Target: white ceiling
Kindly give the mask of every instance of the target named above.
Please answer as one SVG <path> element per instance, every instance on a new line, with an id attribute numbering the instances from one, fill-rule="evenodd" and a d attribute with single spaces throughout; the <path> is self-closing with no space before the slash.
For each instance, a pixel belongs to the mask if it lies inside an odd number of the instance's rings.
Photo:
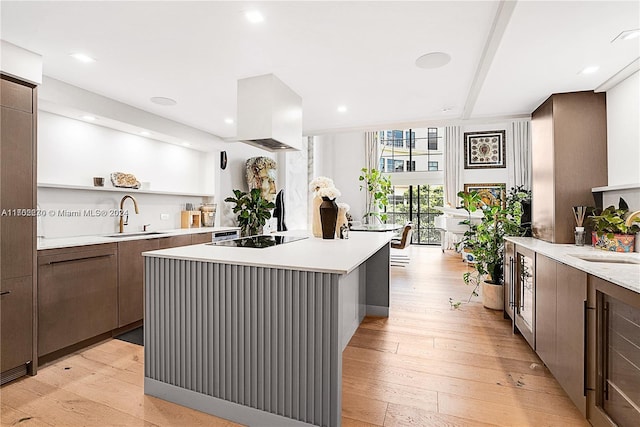
<path id="1" fill-rule="evenodd" d="M 225 2 L 215 1 L 175 2 L 161 1 L 125 2 L 108 1 L 96 2 L 17 2 L 1 1 L 1 39 L 43 55 L 45 75 L 225 138 L 236 135 L 235 125 L 226 124 L 224 118 L 235 118 L 237 79 L 273 72 L 303 98 L 303 131 L 308 134 L 345 129 L 380 128 L 395 124 L 527 115 L 552 93 L 595 89 L 640 56 L 640 39 L 611 43 L 621 31 L 640 28 L 640 1 L 532 1 L 288 2 Z M 438 51 L 451 54 L 452 62 L 439 69 L 420 69 L 413 64 L 420 55 Z M 247 9 L 260 9 L 266 21 L 251 25 L 243 15 Z M 148 100 L 155 96 L 171 97 L 179 103 L 174 106 L 157 106 Z M 95 63 L 83 64 L 68 56 L 79 51 L 98 59 Z M 586 76 L 577 73 L 588 65 L 599 65 L 599 71 Z M 347 105 L 347 113 L 337 113 L 338 105 Z"/>

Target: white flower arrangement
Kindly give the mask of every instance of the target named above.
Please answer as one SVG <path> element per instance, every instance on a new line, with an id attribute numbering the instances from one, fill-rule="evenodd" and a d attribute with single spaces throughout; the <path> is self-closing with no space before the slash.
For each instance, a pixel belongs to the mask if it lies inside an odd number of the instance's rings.
<path id="1" fill-rule="evenodd" d="M 323 187 L 319 189 L 318 189 L 316 193 L 317 196 L 325 198 L 334 199 L 340 196 L 341 192 L 335 187 Z"/>
<path id="2" fill-rule="evenodd" d="M 341 192 L 335 187 L 333 180 L 327 177 L 321 176 L 313 179 L 310 184 L 309 188 L 313 192 L 314 196 L 321 197 L 326 197 L 330 199 L 334 199 L 340 196 Z"/>
<path id="3" fill-rule="evenodd" d="M 318 189 L 324 188 L 328 188 L 335 187 L 333 180 L 327 177 L 321 176 L 313 179 L 310 184 L 310 190 L 317 194 Z"/>

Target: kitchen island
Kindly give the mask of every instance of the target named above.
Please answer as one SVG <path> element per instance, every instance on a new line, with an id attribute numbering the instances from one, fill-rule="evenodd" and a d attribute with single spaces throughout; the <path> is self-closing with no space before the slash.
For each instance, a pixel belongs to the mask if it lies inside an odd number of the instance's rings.
<path id="1" fill-rule="evenodd" d="M 389 242 L 392 233 L 354 233 L 349 240 L 325 240 L 312 237 L 266 248 L 232 247 L 203 244 L 144 253 L 146 294 L 145 323 L 145 393 L 247 425 L 262 426 L 297 426 L 308 425 L 341 426 L 342 352 L 365 315 L 387 316 L 389 305 Z"/>

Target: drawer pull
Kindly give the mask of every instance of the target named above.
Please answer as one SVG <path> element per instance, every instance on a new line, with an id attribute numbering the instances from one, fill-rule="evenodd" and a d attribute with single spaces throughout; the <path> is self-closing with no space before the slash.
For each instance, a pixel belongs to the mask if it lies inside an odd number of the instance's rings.
<path id="1" fill-rule="evenodd" d="M 114 256 L 114 254 L 104 254 L 106 255 L 89 256 L 80 258 L 76 258 L 65 260 L 55 261 L 51 261 L 47 264 L 51 265 L 73 262 L 90 260 L 95 259 L 105 258 Z"/>
<path id="2" fill-rule="evenodd" d="M 0 296 L 7 295 L 11 293 L 11 291 L 2 291 L 1 293 L 0 291 Z"/>

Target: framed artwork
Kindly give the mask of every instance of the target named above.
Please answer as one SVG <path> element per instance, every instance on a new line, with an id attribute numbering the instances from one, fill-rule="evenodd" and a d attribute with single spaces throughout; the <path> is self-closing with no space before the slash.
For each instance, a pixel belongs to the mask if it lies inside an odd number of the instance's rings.
<path id="1" fill-rule="evenodd" d="M 501 205 L 504 209 L 505 205 L 505 193 L 506 183 L 490 183 L 486 184 L 478 183 L 479 184 L 474 183 L 472 184 L 464 184 L 464 191 L 466 192 L 477 191 L 482 201 L 488 206 Z"/>
<path id="2" fill-rule="evenodd" d="M 504 130 L 498 130 L 496 131 L 464 132 L 464 169 L 494 168 L 506 168 L 505 155 L 505 151 L 506 143 Z"/>

